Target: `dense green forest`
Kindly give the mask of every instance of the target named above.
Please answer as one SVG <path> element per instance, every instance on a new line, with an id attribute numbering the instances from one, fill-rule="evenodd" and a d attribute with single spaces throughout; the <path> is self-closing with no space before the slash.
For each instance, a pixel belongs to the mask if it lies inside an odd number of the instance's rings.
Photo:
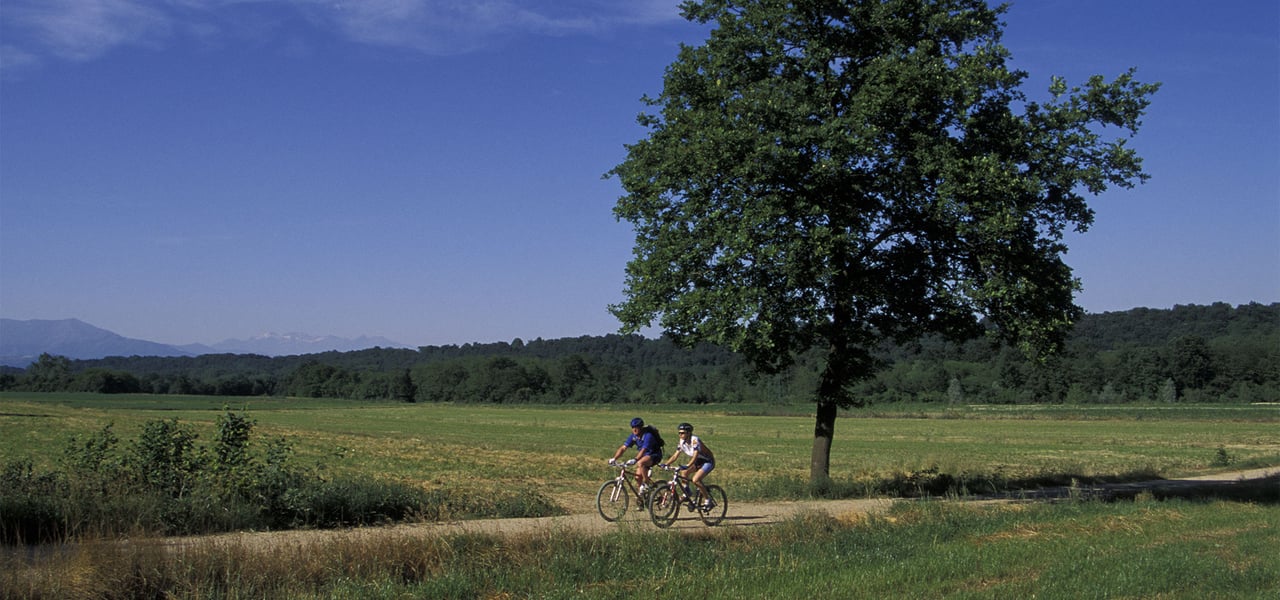
<path id="1" fill-rule="evenodd" d="M 795 369 L 778 376 L 756 377 L 742 358 L 712 345 L 684 349 L 665 339 L 610 335 L 558 339 L 423 347 L 416 350 L 380 348 L 285 357 L 221 354 L 192 357 L 112 357 L 96 360 L 73 360 L 45 354 L 29 368 L 0 375 L 0 390 L 318 397 L 415 402 L 552 403 L 721 403 L 796 404 L 810 402 L 821 363 L 819 349 L 800 359 Z M 1077 323 L 1063 352 L 1042 363 L 1030 362 L 1015 349 L 980 339 L 957 344 L 934 338 L 880 348 L 882 367 L 875 377 L 857 384 L 856 395 L 866 402 L 1024 403 L 1259 402 L 1280 400 L 1280 304 L 1232 306 L 1220 303 L 1086 315 Z"/>

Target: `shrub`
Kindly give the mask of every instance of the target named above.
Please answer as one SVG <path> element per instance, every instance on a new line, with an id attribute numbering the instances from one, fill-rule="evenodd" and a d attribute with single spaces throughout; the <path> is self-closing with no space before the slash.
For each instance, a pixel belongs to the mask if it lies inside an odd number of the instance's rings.
<path id="1" fill-rule="evenodd" d="M 30 459 L 8 461 L 0 472 L 0 514 L 5 516 L 0 522 L 0 544 L 18 544 L 31 541 L 60 538 L 62 534 L 59 508 L 54 500 L 62 496 L 61 490 L 65 487 L 60 478 L 52 474 L 36 474 Z"/>
<path id="2" fill-rule="evenodd" d="M 288 520 L 280 525 L 295 527 L 308 526 L 323 528 L 375 524 L 405 520 L 419 513 L 426 504 L 427 496 L 423 490 L 399 483 L 354 477 L 341 477 L 330 481 L 313 480 L 287 493 L 285 503 L 286 513 L 277 515 Z"/>
<path id="3" fill-rule="evenodd" d="M 438 489 L 430 492 L 410 484 L 349 475 L 326 480 L 292 462 L 293 449 L 284 438 L 270 438 L 256 445 L 252 435 L 254 422 L 242 414 L 227 412 L 218 419 L 215 438 L 210 445 L 200 445 L 194 429 L 173 419 L 147 422 L 138 438 L 121 450 L 111 425 L 84 439 L 71 438 L 64 452 L 61 471 L 37 474 L 30 460 L 9 461 L 0 472 L 0 543 L 11 544 L 62 541 L 72 538 L 136 535 L 186 535 L 247 529 L 322 528 L 377 524 L 424 518 L 463 518 L 497 516 L 542 516 L 564 512 L 544 496 L 532 490 L 507 489 L 493 490 Z"/>
<path id="4" fill-rule="evenodd" d="M 170 420 L 156 420 L 145 423 L 140 438 L 131 444 L 125 462 L 129 474 L 147 490 L 168 494 L 176 498 L 181 497 L 192 488 L 199 473 L 207 463 L 196 445 L 197 435 L 191 427 L 180 423 L 175 418 Z"/>

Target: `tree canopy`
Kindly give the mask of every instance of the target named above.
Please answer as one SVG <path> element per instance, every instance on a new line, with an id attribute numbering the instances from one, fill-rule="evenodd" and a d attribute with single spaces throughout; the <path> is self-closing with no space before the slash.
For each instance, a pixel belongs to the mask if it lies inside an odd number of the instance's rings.
<path id="1" fill-rule="evenodd" d="M 810 480 L 826 480 L 837 408 L 859 404 L 850 386 L 875 374 L 875 349 L 882 340 L 908 340 L 931 332 L 960 340 L 986 331 L 1019 343 L 1027 352 L 1042 356 L 1060 346 L 1067 327 L 1082 313 L 1072 298 L 1078 284 L 1062 258 L 1066 230 L 1085 231 L 1094 218 L 1084 196 L 1145 180 L 1140 158 L 1127 144 L 1158 85 L 1140 84 L 1130 70 L 1109 82 L 1097 75 L 1077 88 L 1053 77 L 1045 102 L 1030 101 L 1020 89 L 1028 74 L 1008 68 L 1009 51 L 1000 44 L 1004 6 L 992 8 L 984 0 L 687 0 L 681 7 L 687 20 L 714 25 L 702 46 L 684 46 L 666 71 L 661 95 L 644 99 L 656 111 L 638 119 L 649 132 L 611 172 L 625 189 L 614 213 L 635 227 L 634 257 L 628 264 L 624 301 L 610 308 L 629 333 L 657 322 L 675 340 L 711 342 L 742 354 L 761 372 L 780 372 L 815 346 L 825 351 L 825 366 L 816 387 L 817 414 Z"/>

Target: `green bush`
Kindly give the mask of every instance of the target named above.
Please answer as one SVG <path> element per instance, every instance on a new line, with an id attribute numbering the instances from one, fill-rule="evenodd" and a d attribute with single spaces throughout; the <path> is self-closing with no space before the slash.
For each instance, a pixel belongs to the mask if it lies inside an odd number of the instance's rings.
<path id="1" fill-rule="evenodd" d="M 61 537 L 59 508 L 53 500 L 62 496 L 61 492 L 66 486 L 55 474 L 35 474 L 31 459 L 8 461 L 0 472 L 0 516 L 0 543 L 13 544 Z"/>
<path id="2" fill-rule="evenodd" d="M 427 502 L 427 494 L 423 490 L 400 483 L 352 477 L 343 477 L 328 481 L 314 480 L 287 493 L 288 512 L 276 516 L 287 518 L 289 522 L 280 524 L 291 527 L 337 527 L 383 523 L 406 520 L 420 513 Z"/>
<path id="3" fill-rule="evenodd" d="M 551 501 L 532 490 L 484 490 L 438 489 L 430 492 L 408 483 L 348 475 L 330 479 L 319 477 L 319 469 L 304 469 L 292 463 L 293 449 L 284 438 L 270 438 L 256 444 L 251 433 L 255 423 L 242 414 L 228 412 L 217 419 L 215 439 L 203 446 L 193 428 L 174 419 L 146 422 L 138 438 L 122 446 L 110 424 L 84 439 L 70 438 L 64 452 L 61 470 L 37 474 L 31 460 L 9 461 L 0 473 L 0 543 L 10 544 L 47 542 L 78 538 L 145 534 L 186 535 L 249 529 L 326 528 L 377 524 L 427 518 L 463 518 L 501 516 L 542 516 L 564 512 Z"/>

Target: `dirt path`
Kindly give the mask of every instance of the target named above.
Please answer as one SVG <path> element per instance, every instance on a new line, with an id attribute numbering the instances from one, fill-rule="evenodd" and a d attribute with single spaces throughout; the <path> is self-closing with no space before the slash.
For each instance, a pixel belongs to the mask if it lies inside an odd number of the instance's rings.
<path id="1" fill-rule="evenodd" d="M 550 517 L 472 520 L 333 530 L 234 533 L 192 538 L 170 538 L 165 545 L 188 547 L 205 542 L 225 543 L 255 548 L 288 547 L 345 540 L 360 540 L 371 536 L 418 537 L 471 533 L 508 535 L 540 533 L 574 535 L 597 534 L 629 528 L 654 530 L 647 513 L 633 508 L 625 517 L 614 523 L 605 522 L 596 512 L 593 498 L 589 506 L 576 503 L 578 511 L 569 515 Z M 859 519 L 885 512 L 895 503 L 908 500 L 890 499 L 819 500 L 763 503 L 734 503 L 731 496 L 726 518 L 719 527 L 750 527 L 780 523 L 803 511 L 821 511 L 842 519 Z M 1006 502 L 1035 498 L 1063 497 L 1082 491 L 1098 494 L 1131 492 L 1135 490 L 1214 484 L 1228 486 L 1241 481 L 1280 476 L 1280 467 L 1229 472 L 1183 479 L 1095 486 L 1075 489 L 1040 490 L 1033 495 L 1023 494 L 974 499 L 983 502 Z M 694 515 L 682 511 L 679 518 L 669 529 L 675 531 L 705 529 L 705 525 Z"/>
<path id="2" fill-rule="evenodd" d="M 181 538 L 167 538 L 162 543 L 167 546 L 188 548 L 209 543 L 258 549 L 284 548 L 336 542 L 362 540 L 371 537 L 412 538 L 470 533 L 501 535 L 555 534 L 560 535 L 596 535 L 628 529 L 657 531 L 646 512 L 633 508 L 621 519 L 612 523 L 604 521 L 596 511 L 593 505 L 584 508 L 591 510 L 561 516 L 529 518 L 485 519 L 356 528 L 337 530 L 301 530 L 274 532 L 242 532 Z M 781 522 L 802 511 L 823 511 L 833 515 L 854 518 L 885 512 L 897 499 L 822 500 L 768 503 L 733 503 L 731 498 L 727 515 L 718 527 L 745 527 L 769 525 Z M 683 510 L 668 531 L 696 530 L 708 528 L 694 515 Z"/>

